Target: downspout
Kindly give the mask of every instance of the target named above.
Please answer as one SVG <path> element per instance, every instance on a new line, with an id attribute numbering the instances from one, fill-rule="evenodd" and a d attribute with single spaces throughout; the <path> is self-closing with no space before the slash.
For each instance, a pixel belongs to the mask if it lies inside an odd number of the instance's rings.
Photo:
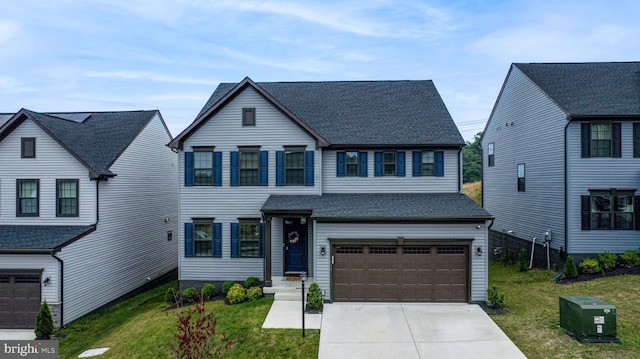
<path id="1" fill-rule="evenodd" d="M 60 298 L 59 299 L 61 304 L 60 307 L 60 328 L 64 327 L 64 287 L 63 283 L 64 277 L 63 272 L 64 274 L 64 263 L 62 259 L 56 256 L 56 252 L 55 250 L 51 252 L 51 256 L 59 262 L 60 269 L 59 270 L 59 294 Z"/>
<path id="2" fill-rule="evenodd" d="M 458 188 L 458 192 L 463 195 L 463 177 L 462 158 L 462 151 L 463 147 L 460 147 L 458 154 L 458 169 L 459 175 Z"/>
<path id="3" fill-rule="evenodd" d="M 564 128 L 564 146 L 563 150 L 564 154 L 564 223 L 564 252 L 568 254 L 568 202 L 567 204 L 568 198 L 567 194 L 568 190 L 568 186 L 567 173 L 568 169 L 567 154 L 567 135 L 568 127 L 571 122 L 571 117 L 569 114 L 567 117 L 567 123 Z M 548 244 L 550 247 L 551 243 Z"/>

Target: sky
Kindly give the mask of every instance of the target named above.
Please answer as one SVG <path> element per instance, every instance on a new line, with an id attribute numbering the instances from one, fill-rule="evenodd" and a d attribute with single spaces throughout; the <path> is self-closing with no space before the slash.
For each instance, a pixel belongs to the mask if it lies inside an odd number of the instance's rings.
<path id="1" fill-rule="evenodd" d="M 470 141 L 483 129 L 511 64 L 521 62 L 569 62 L 640 61 L 640 1 L 588 0 L 387 1 L 383 0 L 337 1 L 95 0 L 2 0 L 0 4 L 0 113 L 14 113 L 24 108 L 40 112 L 146 110 L 159 109 L 173 137 L 177 135 L 190 124 L 220 82 L 239 82 L 247 76 L 257 82 L 284 81 L 432 80 L 465 140 Z"/>

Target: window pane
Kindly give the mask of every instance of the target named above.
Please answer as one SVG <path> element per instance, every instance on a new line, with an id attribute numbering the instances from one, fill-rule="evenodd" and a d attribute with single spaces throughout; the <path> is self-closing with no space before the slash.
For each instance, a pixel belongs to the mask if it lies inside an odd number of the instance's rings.
<path id="1" fill-rule="evenodd" d="M 346 152 L 346 175 L 349 176 L 358 176 L 358 152 L 354 151 L 349 151 L 351 152 Z"/>
<path id="2" fill-rule="evenodd" d="M 213 225 L 210 223 L 206 224 L 202 224 L 194 223 L 194 232 L 193 236 L 194 244 L 194 256 L 199 257 L 212 256 L 212 229 Z"/>
<path id="3" fill-rule="evenodd" d="M 305 166 L 304 151 L 297 151 L 295 152 L 287 152 L 285 155 L 285 185 L 304 185 L 304 164 Z"/>
<path id="4" fill-rule="evenodd" d="M 258 152 L 240 152 L 239 158 L 240 172 L 240 186 L 257 186 L 259 181 L 258 176 L 259 178 L 259 156 Z"/>
<path id="5" fill-rule="evenodd" d="M 78 214 L 78 206 L 77 181 L 58 181 L 58 205 L 57 214 L 64 216 L 64 215 L 71 216 Z"/>
<path id="6" fill-rule="evenodd" d="M 18 189 L 18 199 L 17 203 L 18 207 L 17 213 L 21 215 L 38 215 L 38 181 L 17 181 Z"/>
<path id="7" fill-rule="evenodd" d="M 594 123 L 596 124 L 591 124 L 591 157 L 611 157 L 612 134 L 611 123 L 606 123 L 600 124 Z"/>
<path id="8" fill-rule="evenodd" d="M 208 151 L 206 152 L 194 152 L 194 185 L 213 185 L 213 152 Z"/>
<path id="9" fill-rule="evenodd" d="M 259 257 L 259 224 L 246 224 L 240 223 L 240 257 Z"/>
<path id="10" fill-rule="evenodd" d="M 422 152 L 422 175 L 425 176 L 435 176 L 435 168 L 434 155 L 434 151 L 426 151 Z"/>
<path id="11" fill-rule="evenodd" d="M 383 155 L 383 174 L 386 176 L 395 176 L 396 174 L 396 152 L 384 152 Z"/>

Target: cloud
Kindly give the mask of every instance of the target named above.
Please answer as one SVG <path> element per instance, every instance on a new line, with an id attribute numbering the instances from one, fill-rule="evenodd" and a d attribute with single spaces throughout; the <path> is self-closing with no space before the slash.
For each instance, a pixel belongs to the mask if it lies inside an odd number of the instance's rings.
<path id="1" fill-rule="evenodd" d="M 20 26 L 18 23 L 10 21 L 0 21 L 0 45 L 5 44 L 16 36 L 20 28 Z"/>
<path id="2" fill-rule="evenodd" d="M 89 72 L 85 74 L 85 76 L 95 78 L 119 79 L 126 80 L 147 80 L 156 82 L 173 83 L 196 85 L 204 85 L 211 86 L 216 85 L 220 82 L 205 79 L 186 77 L 170 76 L 146 72 L 130 71 L 107 71 L 105 72 Z"/>
<path id="3" fill-rule="evenodd" d="M 4 92 L 13 94 L 18 93 L 23 93 L 35 90 L 31 87 L 30 87 L 21 81 L 11 77 L 5 76 L 0 76 L 0 92 Z"/>

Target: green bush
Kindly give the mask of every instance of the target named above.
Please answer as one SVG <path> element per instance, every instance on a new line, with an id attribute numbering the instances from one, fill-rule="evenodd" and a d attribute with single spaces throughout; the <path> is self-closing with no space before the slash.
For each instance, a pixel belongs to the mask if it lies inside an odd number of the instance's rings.
<path id="1" fill-rule="evenodd" d="M 640 257 L 636 251 L 634 250 L 629 250 L 620 255 L 621 260 L 623 265 L 629 268 L 633 267 L 640 266 Z"/>
<path id="2" fill-rule="evenodd" d="M 209 283 L 205 283 L 202 288 L 201 291 L 202 299 L 207 300 L 211 299 L 217 295 L 217 290 L 215 286 L 213 284 Z"/>
<path id="3" fill-rule="evenodd" d="M 526 271 L 529 269 L 529 265 L 527 256 L 526 249 L 522 248 L 519 252 L 518 259 L 518 266 L 520 271 Z"/>
<path id="4" fill-rule="evenodd" d="M 165 293 L 164 299 L 167 305 L 171 306 L 175 304 L 178 300 L 178 296 L 179 294 L 176 288 L 172 287 L 169 287 Z"/>
<path id="5" fill-rule="evenodd" d="M 609 271 L 615 268 L 617 264 L 618 259 L 618 255 L 611 253 L 605 251 L 605 252 L 598 255 L 598 261 L 601 268 L 605 271 Z"/>
<path id="6" fill-rule="evenodd" d="M 41 304 L 41 305 L 36 317 L 35 329 L 36 339 L 41 340 L 46 339 L 50 339 L 50 336 L 53 334 L 54 330 L 53 318 L 46 300 Z"/>
<path id="7" fill-rule="evenodd" d="M 323 301 L 322 292 L 320 288 L 317 283 L 312 283 L 309 288 L 307 299 L 307 305 L 309 309 L 313 309 L 315 310 L 321 308 L 323 304 Z"/>
<path id="8" fill-rule="evenodd" d="M 227 296 L 227 300 L 228 300 L 230 304 L 236 304 L 244 302 L 246 299 L 246 290 L 242 285 L 235 283 L 228 291 Z"/>
<path id="9" fill-rule="evenodd" d="M 192 301 L 196 300 L 198 295 L 198 294 L 197 290 L 193 287 L 188 287 L 190 288 L 186 288 L 182 293 L 183 300 Z"/>
<path id="10" fill-rule="evenodd" d="M 221 289 L 223 295 L 227 295 L 227 294 L 229 290 L 233 285 L 238 284 L 234 281 L 228 281 L 224 282 Z"/>
<path id="11" fill-rule="evenodd" d="M 602 270 L 597 259 L 587 258 L 580 263 L 579 267 L 581 272 L 585 274 L 589 274 L 598 273 L 602 271 Z"/>
<path id="12" fill-rule="evenodd" d="M 566 278 L 573 278 L 577 277 L 578 274 L 577 269 L 572 257 L 568 255 L 563 269 L 563 277 Z"/>
<path id="13" fill-rule="evenodd" d="M 492 307 L 497 308 L 499 309 L 504 307 L 504 294 L 499 294 L 496 286 L 492 285 L 491 287 L 487 289 L 488 298 L 488 302 Z"/>
<path id="14" fill-rule="evenodd" d="M 248 289 L 247 288 L 246 294 L 247 298 L 249 301 L 253 301 L 261 299 L 263 296 L 262 288 L 258 287 L 259 286 L 255 286 Z"/>
<path id="15" fill-rule="evenodd" d="M 260 281 L 259 278 L 253 276 L 247 278 L 244 283 L 244 287 L 247 289 L 252 288 L 250 287 L 255 287 L 259 286 Z"/>

